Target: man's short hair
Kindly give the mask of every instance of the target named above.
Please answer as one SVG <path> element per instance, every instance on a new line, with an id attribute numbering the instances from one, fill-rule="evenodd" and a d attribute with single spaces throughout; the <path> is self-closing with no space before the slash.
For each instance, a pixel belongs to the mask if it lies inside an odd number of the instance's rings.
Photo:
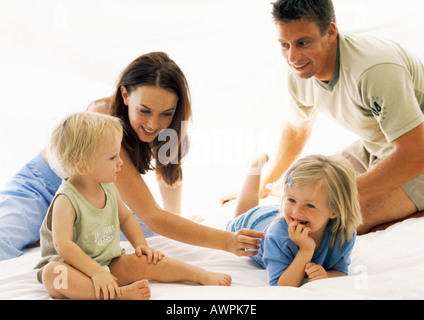
<path id="1" fill-rule="evenodd" d="M 324 35 L 331 23 L 336 21 L 333 4 L 331 0 L 277 0 L 273 5 L 272 13 L 275 23 L 285 24 L 292 21 L 298 20 L 315 22 L 319 28 L 322 35 Z"/>

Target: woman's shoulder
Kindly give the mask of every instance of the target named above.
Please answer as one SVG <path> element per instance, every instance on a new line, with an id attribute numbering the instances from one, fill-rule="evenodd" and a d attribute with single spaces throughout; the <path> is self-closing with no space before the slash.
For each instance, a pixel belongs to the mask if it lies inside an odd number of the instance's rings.
<path id="1" fill-rule="evenodd" d="M 96 100 L 95 100 L 89 103 L 89 104 L 86 109 L 86 111 L 92 112 L 96 112 L 104 114 L 110 114 L 110 107 L 111 97 L 108 97 Z"/>

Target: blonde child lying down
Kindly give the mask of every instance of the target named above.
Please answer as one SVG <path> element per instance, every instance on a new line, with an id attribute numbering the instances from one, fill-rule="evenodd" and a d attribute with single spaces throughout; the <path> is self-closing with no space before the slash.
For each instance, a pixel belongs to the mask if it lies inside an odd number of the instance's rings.
<path id="1" fill-rule="evenodd" d="M 292 286 L 299 287 L 307 280 L 312 281 L 325 278 L 347 275 L 351 252 L 356 238 L 356 228 L 361 222 L 361 215 L 355 178 L 353 170 L 347 160 L 333 156 L 311 155 L 296 161 L 286 173 L 283 179 L 283 188 L 281 206 L 256 206 L 259 200 L 259 189 L 261 169 L 267 160 L 267 155 L 262 155 L 251 162 L 250 171 L 245 181 L 236 206 L 235 218 L 229 222 L 227 229 L 233 231 L 245 228 L 266 232 L 265 238 L 262 242 L 258 254 L 252 257 L 256 261 L 268 270 L 270 284 L 280 286 Z"/>

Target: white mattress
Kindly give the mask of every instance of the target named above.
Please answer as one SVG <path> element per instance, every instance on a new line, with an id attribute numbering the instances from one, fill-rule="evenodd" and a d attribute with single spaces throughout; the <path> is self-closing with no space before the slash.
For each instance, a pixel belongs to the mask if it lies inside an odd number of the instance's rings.
<path id="1" fill-rule="evenodd" d="M 349 269 L 349 276 L 345 277 L 321 280 L 305 284 L 301 288 L 278 287 L 269 287 L 267 273 L 247 257 L 239 257 L 226 252 L 188 245 L 160 236 L 148 238 L 149 245 L 163 251 L 167 256 L 177 258 L 212 271 L 224 272 L 230 274 L 233 280 L 231 287 L 203 286 L 187 283 L 161 283 L 151 280 L 151 300 L 219 300 L 238 299 L 242 300 L 279 299 L 424 299 L 424 223 L 424 218 L 406 220 L 385 230 L 358 237 L 351 256 L 352 262 Z M 33 248 L 20 257 L 0 262 L 0 299 L 51 299 L 43 285 L 37 282 L 33 268 L 40 256 L 40 248 Z M 220 215 L 206 221 L 207 224 L 222 227 L 229 213 L 233 209 L 224 207 Z M 129 252 L 133 252 L 128 242 L 122 242 L 122 246 Z"/>
<path id="2" fill-rule="evenodd" d="M 205 212 L 218 191 L 228 188 L 236 190 L 245 173 L 240 168 L 252 153 L 275 150 L 274 141 L 286 116 L 283 77 L 285 65 L 280 53 L 270 12 L 269 1 L 217 1 L 204 4 L 199 1 L 125 1 L 105 3 L 100 1 L 66 3 L 46 0 L 41 3 L 28 0 L 2 2 L 0 25 L 9 32 L 2 34 L 3 49 L 0 53 L 1 84 L 4 106 L 16 104 L 15 108 L 2 108 L 0 144 L 5 151 L 1 160 L 0 184 L 2 184 L 44 146 L 47 129 L 57 119 L 83 108 L 91 101 L 111 94 L 120 71 L 132 59 L 145 52 L 161 50 L 167 52 L 180 64 L 190 83 L 195 116 L 191 148 L 184 174 L 184 212 Z M 186 245 L 161 237 L 147 239 L 150 244 L 169 255 L 211 270 L 227 272 L 233 277 L 232 287 L 205 287 L 183 283 L 166 284 L 152 282 L 152 299 L 410 299 L 424 299 L 424 222 L 422 218 L 403 222 L 384 231 L 358 237 L 353 253 L 349 276 L 310 283 L 298 289 L 269 287 L 265 270 L 260 269 L 249 260 L 224 252 Z M 338 23 L 341 31 L 366 33 L 397 41 L 424 57 L 424 45 L 420 40 L 424 22 L 422 18 L 424 3 L 413 0 L 395 1 L 371 0 L 336 0 L 335 4 Z M 32 268 L 39 259 L 40 249 L 35 247 L 19 258 L 0 262 L 0 299 L 50 299 L 44 287 L 37 282 Z M 353 139 L 330 122 L 318 122 L 306 152 L 329 154 L 348 144 Z M 37 104 L 15 100 L 22 90 L 16 83 L 21 80 L 24 73 L 29 84 L 50 84 L 49 100 L 38 85 L 25 86 L 26 95 Z M 224 219 L 208 219 L 208 223 L 222 227 Z M 241 13 L 238 8 L 242 2 L 245 10 Z M 213 14 L 204 16 L 205 9 Z M 69 88 L 78 94 L 69 94 Z"/>

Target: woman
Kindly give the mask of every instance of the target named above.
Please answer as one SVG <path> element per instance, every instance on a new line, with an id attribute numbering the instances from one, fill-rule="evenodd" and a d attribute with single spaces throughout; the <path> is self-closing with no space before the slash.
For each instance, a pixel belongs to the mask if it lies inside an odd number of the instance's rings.
<path id="1" fill-rule="evenodd" d="M 145 174 L 149 170 L 154 169 L 151 163 L 152 157 L 155 161 L 155 169 L 165 209 L 177 214 L 181 214 L 181 185 L 182 179 L 181 160 L 188 151 L 188 138 L 183 124 L 191 119 L 191 104 L 187 82 L 184 75 L 178 66 L 165 53 L 155 52 L 143 55 L 136 59 L 123 71 L 114 94 L 111 98 L 107 98 L 96 101 L 88 106 L 88 111 L 92 111 L 109 114 L 118 117 L 123 121 L 125 128 L 124 146 L 130 156 L 131 161 L 141 174 Z M 174 144 L 172 148 L 168 148 L 169 143 L 163 139 L 159 140 L 159 133 L 166 128 L 179 137 L 170 142 Z M 159 150 L 170 150 L 174 151 L 167 157 L 159 157 Z"/>
<path id="2" fill-rule="evenodd" d="M 124 163 L 115 183 L 123 200 L 136 216 L 142 220 L 153 232 L 185 243 L 228 251 L 238 255 L 252 255 L 257 253 L 246 249 L 257 249 L 262 233 L 250 230 L 243 230 L 233 233 L 204 226 L 174 214 L 179 214 L 181 209 L 181 185 L 182 179 L 181 160 L 187 152 L 188 144 L 184 123 L 191 118 L 191 106 L 187 82 L 179 67 L 164 53 L 156 52 L 143 55 L 133 61 L 123 72 L 112 97 L 96 101 L 89 105 L 88 110 L 117 116 L 124 122 L 125 132 L 121 157 Z M 42 152 L 13 177 L 4 190 L 0 192 L 0 260 L 12 258 L 25 252 L 26 246 L 39 240 L 39 229 L 48 207 L 61 182 L 55 166 L 46 153 Z M 165 210 L 159 208 L 141 175 L 154 168 L 159 184 Z M 144 226 L 145 233 L 149 234 L 148 229 Z M 154 159 L 154 167 L 150 162 Z"/>

